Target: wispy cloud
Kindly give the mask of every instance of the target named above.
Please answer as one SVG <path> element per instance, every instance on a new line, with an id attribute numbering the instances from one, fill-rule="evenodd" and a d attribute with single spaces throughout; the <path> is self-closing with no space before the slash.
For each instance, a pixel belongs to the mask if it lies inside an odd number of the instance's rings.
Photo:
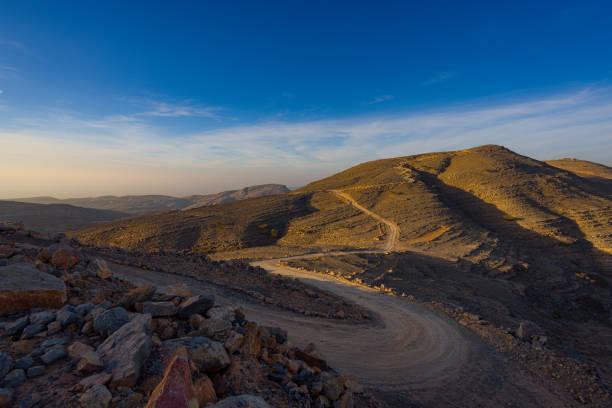
<path id="1" fill-rule="evenodd" d="M 98 193 L 139 192 L 193 193 L 259 182 L 281 182 L 297 185 L 363 161 L 433 151 L 460 149 L 488 143 L 501 144 L 521 153 L 543 159 L 565 156 L 574 156 L 611 165 L 612 136 L 612 88 L 588 88 L 574 92 L 483 106 L 458 107 L 434 111 L 298 122 L 274 121 L 256 124 L 226 127 L 193 133 L 172 133 L 149 122 L 143 116 L 117 115 L 94 120 L 84 119 L 74 114 L 56 115 L 36 124 L 23 122 L 21 127 L 5 128 L 0 124 L 0 144 L 7 153 L 0 164 L 0 184 L 7 190 L 28 187 L 34 194 L 51 187 L 61 190 L 80 188 L 83 196 L 85 189 L 97 189 Z M 41 179 L 39 174 L 47 174 L 49 179 Z M 113 183 L 107 182 L 104 176 L 113 178 Z"/>
<path id="2" fill-rule="evenodd" d="M 380 95 L 382 96 L 378 96 L 367 102 L 367 104 L 376 104 L 392 100 L 395 97 L 392 95 Z"/>
<path id="3" fill-rule="evenodd" d="M 133 117 L 199 117 L 217 119 L 222 108 L 220 107 L 203 106 L 199 104 L 194 104 L 190 101 L 174 102 L 163 101 L 146 98 L 126 98 L 125 100 L 136 106 L 140 111 L 129 115 Z"/>
<path id="4" fill-rule="evenodd" d="M 12 66 L 4 65 L 0 65 L 0 79 L 12 79 L 16 77 L 19 71 L 18 69 Z"/>
<path id="5" fill-rule="evenodd" d="M 0 94 L 1 96 L 4 92 L 4 91 L 0 89 Z"/>
<path id="6" fill-rule="evenodd" d="M 455 77 L 455 73 L 454 72 L 450 72 L 446 71 L 448 72 L 440 72 L 435 75 L 426 81 L 421 84 L 425 86 L 436 84 L 442 82 L 447 81 Z"/>

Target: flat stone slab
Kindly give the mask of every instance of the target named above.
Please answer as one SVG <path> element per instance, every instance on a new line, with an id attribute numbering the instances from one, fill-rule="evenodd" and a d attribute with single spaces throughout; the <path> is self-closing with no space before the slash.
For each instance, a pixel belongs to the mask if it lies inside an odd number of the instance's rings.
<path id="1" fill-rule="evenodd" d="M 52 275 L 40 271 L 32 265 L 27 263 L 18 263 L 6 266 L 0 268 L 0 315 L 7 313 L 15 313 L 27 311 L 35 307 L 40 307 L 59 308 L 67 301 L 67 292 L 64 282 L 60 279 Z"/>

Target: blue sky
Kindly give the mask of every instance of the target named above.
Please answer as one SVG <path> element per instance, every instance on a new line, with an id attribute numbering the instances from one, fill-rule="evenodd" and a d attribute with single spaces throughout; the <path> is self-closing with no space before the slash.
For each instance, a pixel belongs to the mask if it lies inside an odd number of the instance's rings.
<path id="1" fill-rule="evenodd" d="M 612 165 L 612 27 L 612 7 L 609 2 L 444 2 L 331 2 L 327 1 L 237 2 L 106 2 L 95 6 L 87 2 L 45 2 L 11 1 L 0 4 L 0 140 L 5 158 L 0 165 L 0 197 L 47 194 L 61 197 L 106 194 L 150 193 L 195 194 L 267 182 L 300 185 L 362 161 L 430 151 L 464 148 L 486 143 L 498 143 L 540 159 L 572 156 Z"/>

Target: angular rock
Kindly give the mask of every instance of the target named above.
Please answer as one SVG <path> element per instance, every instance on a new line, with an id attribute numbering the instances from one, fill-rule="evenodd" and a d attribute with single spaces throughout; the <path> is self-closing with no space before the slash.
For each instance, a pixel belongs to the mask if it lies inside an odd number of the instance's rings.
<path id="1" fill-rule="evenodd" d="M 331 401 L 336 401 L 344 391 L 344 386 L 338 379 L 338 378 L 327 372 L 321 372 L 321 380 L 323 387 L 323 394 Z"/>
<path id="2" fill-rule="evenodd" d="M 125 324 L 129 322 L 129 316 L 126 310 L 122 307 L 116 307 L 106 311 L 94 319 L 94 330 L 103 336 L 107 336 L 111 334 Z"/>
<path id="3" fill-rule="evenodd" d="M 143 313 L 148 313 L 152 315 L 152 317 L 167 317 L 172 316 L 177 314 L 177 308 L 175 304 L 171 302 L 156 302 L 148 301 L 143 303 Z"/>
<path id="4" fill-rule="evenodd" d="M 37 344 L 36 340 L 20 340 L 12 343 L 11 347 L 11 351 L 16 354 L 21 355 L 29 354 L 37 348 Z"/>
<path id="5" fill-rule="evenodd" d="M 208 296 L 198 295 L 189 298 L 179 305 L 178 309 L 178 313 L 181 318 L 187 319 L 193 314 L 199 314 L 204 315 L 214 304 L 214 296 Z"/>
<path id="6" fill-rule="evenodd" d="M 52 322 L 56 319 L 56 314 L 52 312 L 47 311 L 43 311 L 43 312 L 34 313 L 30 315 L 30 323 L 37 323 L 42 325 L 46 325 Z"/>
<path id="7" fill-rule="evenodd" d="M 15 369 L 8 373 L 4 378 L 1 384 L 2 387 L 11 388 L 15 388 L 22 384 L 27 378 L 23 369 Z"/>
<path id="8" fill-rule="evenodd" d="M 49 263 L 59 269 L 68 270 L 75 266 L 79 261 L 79 257 L 75 254 L 73 250 L 61 249 L 54 252 L 49 261 Z"/>
<path id="9" fill-rule="evenodd" d="M 70 345 L 67 349 L 67 353 L 71 360 L 78 361 L 82 358 L 85 353 L 95 351 L 92 347 L 83 343 L 76 341 Z"/>
<path id="10" fill-rule="evenodd" d="M 63 345 L 67 344 L 68 340 L 65 338 L 55 338 L 51 339 L 48 339 L 41 343 L 40 347 L 45 350 L 57 345 Z"/>
<path id="11" fill-rule="evenodd" d="M 74 323 L 80 323 L 81 319 L 75 312 L 75 307 L 68 305 L 66 305 L 56 313 L 56 320 L 64 327 Z"/>
<path id="12" fill-rule="evenodd" d="M 46 329 L 44 328 L 46 327 L 41 324 L 36 323 L 28 325 L 24 328 L 22 332 L 21 339 L 28 339 L 32 337 L 36 334 L 41 332 Z"/>
<path id="13" fill-rule="evenodd" d="M 192 381 L 190 367 L 185 348 L 180 346 L 170 361 L 165 370 L 163 378 L 154 390 L 145 408 L 190 408 L 199 406 Z"/>
<path id="14" fill-rule="evenodd" d="M 227 339 L 224 344 L 224 346 L 230 355 L 231 354 L 232 354 L 239 350 L 243 342 L 244 338 L 244 336 L 234 331 L 232 331 Z"/>
<path id="15" fill-rule="evenodd" d="M 60 279 L 54 276 L 40 271 L 32 265 L 27 263 L 17 263 L 11 265 L 0 267 L 0 314 L 23 312 L 35 307 L 51 307 L 55 308 L 60 307 L 66 302 L 67 296 L 66 288 L 64 282 Z"/>
<path id="16" fill-rule="evenodd" d="M 312 343 L 303 350 L 295 350 L 295 358 L 303 361 L 309 365 L 309 366 L 318 368 L 321 370 L 327 370 L 328 366 L 325 360 L 321 359 Z"/>
<path id="17" fill-rule="evenodd" d="M 104 279 L 108 279 L 112 276 L 112 272 L 105 261 L 101 259 L 96 258 L 89 263 L 88 268 L 91 272 L 95 273 L 99 278 Z"/>
<path id="18" fill-rule="evenodd" d="M 112 395 L 108 389 L 103 385 L 99 384 L 92 387 L 87 391 L 80 396 L 79 402 L 83 408 L 105 408 L 109 407 L 112 399 Z"/>
<path id="19" fill-rule="evenodd" d="M 269 404 L 265 402 L 262 398 L 258 396 L 246 395 L 240 395 L 227 398 L 221 401 L 216 404 L 209 406 L 209 408 L 272 408 Z"/>
<path id="20" fill-rule="evenodd" d="M 131 321 L 117 330 L 112 334 L 98 347 L 97 351 L 105 363 L 108 370 L 112 371 L 112 384 L 120 386 L 134 386 L 140 376 L 142 365 L 150 355 L 152 346 L 151 331 L 151 316 L 147 314 L 135 316 Z"/>
<path id="21" fill-rule="evenodd" d="M 163 343 L 163 351 L 168 354 L 171 354 L 180 347 L 185 347 L 188 354 L 189 359 L 197 366 L 199 370 L 205 373 L 213 373 L 229 366 L 231 360 L 222 344 L 204 337 L 184 337 L 182 338 L 168 340 Z"/>
<path id="22" fill-rule="evenodd" d="M 15 368 L 18 369 L 26 370 L 33 366 L 34 362 L 33 358 L 29 355 L 22 358 L 15 363 Z"/>
<path id="23" fill-rule="evenodd" d="M 79 383 L 85 389 L 92 387 L 96 385 L 105 385 L 112 379 L 112 374 L 104 372 L 99 373 L 91 375 L 81 380 Z"/>
<path id="24" fill-rule="evenodd" d="M 125 293 L 121 299 L 116 305 L 129 310 L 133 308 L 135 304 L 151 300 L 154 295 L 156 291 L 156 287 L 154 286 L 145 285 L 134 289 Z"/>
<path id="25" fill-rule="evenodd" d="M 212 319 L 206 319 L 200 323 L 199 329 L 201 333 L 210 333 L 211 336 L 216 333 L 220 333 L 228 331 L 233 327 L 231 322 L 224 320 L 214 318 Z"/>
<path id="26" fill-rule="evenodd" d="M 208 376 L 204 375 L 203 377 L 197 379 L 194 384 L 194 388 L 196 395 L 196 397 L 200 407 L 204 407 L 208 404 L 217 402 L 218 400 L 214 387 L 212 382 Z"/>
<path id="27" fill-rule="evenodd" d="M 51 347 L 41 356 L 41 360 L 47 365 L 51 364 L 59 359 L 64 358 L 67 354 L 66 348 L 62 344 L 58 344 Z"/>
<path id="28" fill-rule="evenodd" d="M 45 370 L 45 366 L 39 365 L 41 366 L 36 366 L 30 367 L 27 371 L 27 376 L 28 378 L 32 378 L 40 376 L 44 374 Z"/>
<path id="29" fill-rule="evenodd" d="M 4 332 L 5 334 L 10 336 L 15 335 L 19 333 L 28 325 L 29 321 L 29 317 L 25 315 L 25 317 L 20 318 L 13 322 L 8 324 L 4 327 Z"/>
<path id="30" fill-rule="evenodd" d="M 54 334 L 58 332 L 62 329 L 62 326 L 60 322 L 56 321 L 52 322 L 47 325 L 47 334 L 50 335 Z"/>
<path id="31" fill-rule="evenodd" d="M 261 339 L 258 328 L 257 324 L 253 322 L 250 322 L 245 325 L 245 333 L 242 344 L 240 348 L 240 353 L 253 356 L 254 357 L 258 357 L 261 352 Z"/>
<path id="32" fill-rule="evenodd" d="M 74 311 L 78 316 L 83 317 L 87 315 L 90 311 L 94 309 L 95 306 L 91 303 L 84 303 L 86 304 L 81 304 L 74 307 Z"/>
<path id="33" fill-rule="evenodd" d="M 80 372 L 94 372 L 104 368 L 104 364 L 102 360 L 96 351 L 88 350 L 83 353 L 80 360 L 77 364 L 77 370 Z"/>
<path id="34" fill-rule="evenodd" d="M 354 402 L 353 393 L 351 392 L 345 392 L 336 403 L 334 406 L 340 408 L 354 408 Z"/>

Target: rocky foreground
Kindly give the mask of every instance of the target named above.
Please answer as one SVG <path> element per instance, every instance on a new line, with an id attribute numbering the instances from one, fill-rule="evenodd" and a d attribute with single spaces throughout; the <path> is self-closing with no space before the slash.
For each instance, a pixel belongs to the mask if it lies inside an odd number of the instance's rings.
<path id="1" fill-rule="evenodd" d="M 64 241 L 60 235 L 51 245 L 42 246 L 13 241 L 14 234 L 36 236 L 22 231 L 23 225 L 0 225 L 0 407 L 205 407 L 376 407 L 381 405 L 354 381 L 340 375 L 329 366 L 312 344 L 303 349 L 292 346 L 282 328 L 263 327 L 248 321 L 240 308 L 226 308 L 216 305 L 213 296 L 192 296 L 188 287 L 180 284 L 161 288 L 150 286 L 137 287 L 114 276 L 107 263 Z"/>

